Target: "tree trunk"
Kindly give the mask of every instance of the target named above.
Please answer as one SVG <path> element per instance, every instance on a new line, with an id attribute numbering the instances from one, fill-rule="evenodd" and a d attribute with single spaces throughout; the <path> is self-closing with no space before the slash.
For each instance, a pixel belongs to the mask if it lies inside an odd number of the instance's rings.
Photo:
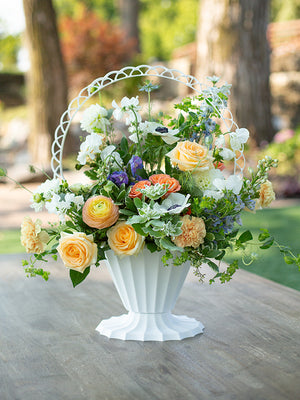
<path id="1" fill-rule="evenodd" d="M 272 139 L 274 132 L 271 121 L 271 108 L 269 78 L 270 71 L 269 58 L 270 53 L 266 35 L 269 13 L 269 0 L 201 0 L 199 27 L 197 34 L 197 75 L 202 81 L 205 76 L 216 75 L 232 84 L 230 100 L 230 108 L 238 125 L 249 129 L 251 136 L 257 144 Z"/>
<path id="2" fill-rule="evenodd" d="M 56 22 L 56 15 L 51 0 L 23 0 L 24 11 L 26 22 L 26 29 L 29 51 L 31 67 L 28 76 L 28 101 L 30 109 L 31 119 L 31 131 L 29 139 L 29 150 L 31 154 L 33 163 L 40 166 L 48 167 L 50 160 L 50 150 L 56 127 L 58 126 L 61 115 L 67 108 L 67 83 L 64 65 L 61 52 Z"/>
<path id="3" fill-rule="evenodd" d="M 139 7 L 139 0 L 119 0 L 119 5 L 121 17 L 121 26 L 128 40 L 133 40 L 135 45 L 134 50 L 136 52 L 140 52 L 139 29 L 138 25 Z"/>

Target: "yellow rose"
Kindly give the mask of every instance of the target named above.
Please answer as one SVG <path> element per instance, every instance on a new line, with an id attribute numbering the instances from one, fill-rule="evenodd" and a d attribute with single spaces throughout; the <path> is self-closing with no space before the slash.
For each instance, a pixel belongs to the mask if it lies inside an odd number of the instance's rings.
<path id="1" fill-rule="evenodd" d="M 30 217 L 25 217 L 22 223 L 21 228 L 21 243 L 26 249 L 26 253 L 36 253 L 38 254 L 43 252 L 46 244 L 49 240 L 49 236 L 47 232 L 43 231 L 41 227 L 41 222 L 39 219 L 34 223 Z"/>
<path id="2" fill-rule="evenodd" d="M 202 170 L 208 170 L 211 166 L 211 159 L 207 148 L 195 142 L 187 141 L 182 142 L 178 142 L 175 148 L 171 152 L 167 153 L 171 160 L 172 165 L 177 166 L 181 171 Z"/>
<path id="3" fill-rule="evenodd" d="M 269 206 L 274 199 L 275 201 L 275 194 L 273 190 L 272 183 L 268 180 L 261 185 L 259 194 L 260 196 L 258 200 L 257 201 L 257 206 L 260 207 L 264 208 Z"/>
<path id="4" fill-rule="evenodd" d="M 118 220 L 119 216 L 119 210 L 118 206 L 114 204 L 113 200 L 105 196 L 100 195 L 89 198 L 84 205 L 82 212 L 83 221 L 89 226 L 94 228 L 101 229 L 106 228 L 111 226 Z"/>
<path id="5" fill-rule="evenodd" d="M 132 226 L 124 221 L 120 221 L 115 225 L 107 231 L 108 243 L 110 247 L 116 254 L 121 256 L 130 255 L 136 255 L 140 252 L 143 247 L 145 238 L 141 235 L 136 232 Z"/>
<path id="6" fill-rule="evenodd" d="M 96 263 L 97 259 L 97 245 L 94 243 L 92 235 L 86 235 L 85 233 L 77 232 L 71 234 L 62 232 L 57 249 L 60 256 L 63 262 L 66 267 L 77 271 L 82 272 L 89 266 Z"/>

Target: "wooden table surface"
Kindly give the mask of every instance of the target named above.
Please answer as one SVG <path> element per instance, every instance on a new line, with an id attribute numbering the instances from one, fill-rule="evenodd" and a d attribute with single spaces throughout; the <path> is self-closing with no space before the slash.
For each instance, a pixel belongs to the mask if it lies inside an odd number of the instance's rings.
<path id="1" fill-rule="evenodd" d="M 22 255 L 0 256 L 0 400 L 7 400 L 163 400 L 213 399 L 260 400 L 300 400 L 300 293 L 244 271 L 239 271 L 230 284 L 218 285 L 199 284 L 191 273 L 187 278 L 173 313 L 189 315 L 198 319 L 206 326 L 204 334 L 183 341 L 155 342 L 125 342 L 101 336 L 95 329 L 101 319 L 121 314 L 124 310 L 106 269 L 95 269 L 87 281 L 73 290 L 66 269 L 59 263 L 50 263 L 49 267 L 53 271 L 49 283 L 37 278 L 31 279 L 25 278 L 21 265 Z"/>

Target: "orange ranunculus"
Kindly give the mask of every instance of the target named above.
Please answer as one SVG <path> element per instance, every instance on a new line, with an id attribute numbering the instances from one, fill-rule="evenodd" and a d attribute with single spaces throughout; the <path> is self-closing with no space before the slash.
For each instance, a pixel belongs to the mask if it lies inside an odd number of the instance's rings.
<path id="1" fill-rule="evenodd" d="M 154 185 L 157 183 L 162 184 L 160 185 L 166 184 L 170 185 L 169 186 L 167 193 L 162 197 L 164 198 L 168 197 L 169 194 L 177 192 L 181 189 L 181 185 L 180 185 L 179 181 L 172 177 L 166 174 L 157 174 L 149 177 L 149 179 Z"/>
<path id="2" fill-rule="evenodd" d="M 85 233 L 77 232 L 70 234 L 62 232 L 61 237 L 59 241 L 59 245 L 57 249 L 60 256 L 65 266 L 68 268 L 81 272 L 81 273 L 89 266 L 96 263 L 97 259 L 97 245 L 94 243 L 92 235 L 86 235 Z"/>
<path id="3" fill-rule="evenodd" d="M 129 196 L 130 198 L 134 198 L 137 197 L 141 199 L 142 198 L 142 194 L 140 190 L 137 189 L 142 189 L 146 187 L 147 186 L 151 186 L 151 182 L 148 180 L 143 180 L 136 183 L 136 184 L 132 186 L 130 192 L 129 191 Z"/>
<path id="4" fill-rule="evenodd" d="M 108 243 L 110 247 L 116 254 L 121 256 L 130 255 L 136 255 L 140 252 L 143 247 L 145 238 L 141 235 L 136 232 L 132 226 L 124 221 L 121 221 L 112 227 L 107 231 Z"/>
<path id="5" fill-rule="evenodd" d="M 89 198 L 84 205 L 82 212 L 83 221 L 89 226 L 94 228 L 101 229 L 106 228 L 111 226 L 118 220 L 119 216 L 119 207 L 114 204 L 113 200 L 105 196 L 100 195 Z"/>
<path id="6" fill-rule="evenodd" d="M 177 166 L 181 171 L 204 170 L 211 168 L 211 158 L 208 151 L 207 147 L 201 145 L 195 142 L 187 141 L 182 142 L 178 142 L 176 146 L 173 150 L 166 154 L 170 158 L 172 165 Z"/>
<path id="7" fill-rule="evenodd" d="M 222 172 L 225 168 L 225 167 L 224 163 L 223 163 L 219 161 L 218 161 L 214 163 L 214 167 L 217 169 L 221 170 Z"/>

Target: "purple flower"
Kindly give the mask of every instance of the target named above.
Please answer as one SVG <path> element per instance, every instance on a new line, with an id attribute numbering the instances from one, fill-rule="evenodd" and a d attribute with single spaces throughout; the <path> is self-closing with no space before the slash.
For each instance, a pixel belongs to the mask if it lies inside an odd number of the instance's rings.
<path id="1" fill-rule="evenodd" d="M 116 184 L 116 185 L 120 187 L 123 183 L 128 184 L 129 180 L 127 175 L 126 172 L 122 171 L 116 171 L 109 175 L 108 175 L 107 179 L 111 181 Z"/>
<path id="2" fill-rule="evenodd" d="M 143 163 L 142 159 L 138 156 L 134 155 L 135 156 L 132 156 L 128 163 L 130 165 L 131 169 L 132 175 L 135 176 L 137 170 L 139 169 L 143 169 Z"/>

